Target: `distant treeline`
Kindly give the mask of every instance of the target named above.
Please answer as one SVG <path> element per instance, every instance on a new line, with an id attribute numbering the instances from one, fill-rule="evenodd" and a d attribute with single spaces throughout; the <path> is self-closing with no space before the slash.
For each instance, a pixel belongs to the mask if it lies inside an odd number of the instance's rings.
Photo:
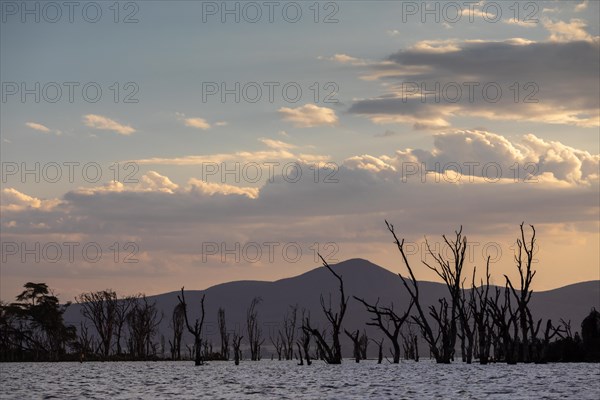
<path id="1" fill-rule="evenodd" d="M 600 313 L 593 308 L 581 325 L 581 333 L 573 332 L 570 321 L 562 320 L 556 325 L 550 320 L 535 319 L 530 310 L 531 284 L 536 272 L 532 269 L 533 251 L 536 239 L 535 227 L 528 236 L 522 223 L 516 249 L 515 261 L 520 278 L 518 287 L 505 275 L 505 287 L 490 287 L 489 257 L 484 277 L 477 282 L 475 267 L 469 277 L 463 272 L 467 240 L 460 228 L 451 239 L 442 236 L 452 255 L 447 258 L 440 253 L 428 252 L 435 262 L 422 264 L 438 275 L 446 285 L 449 294 L 439 300 L 438 306 L 422 307 L 418 282 L 404 248 L 404 240 L 397 237 L 393 226 L 386 221 L 409 277 L 398 276 L 412 299 L 401 313 L 391 305 L 382 305 L 354 296 L 353 300 L 364 306 L 370 317 L 364 324 L 377 328 L 381 336 L 368 338 L 366 331 L 344 329 L 343 322 L 350 297 L 345 292 L 343 278 L 322 259 L 324 265 L 337 281 L 339 293 L 338 306 L 332 304 L 331 295 L 327 300 L 321 295 L 321 307 L 327 322 L 327 327 L 315 327 L 308 311 L 293 304 L 284 316 L 278 329 L 265 338 L 259 322 L 258 308 L 262 299 L 255 297 L 247 309 L 244 329 L 232 332 L 227 329 L 224 309 L 219 308 L 217 317 L 220 345 L 216 351 L 204 334 L 204 295 L 200 301 L 200 317 L 190 322 L 184 287 L 169 318 L 170 338 L 158 337 L 158 326 L 165 317 L 144 294 L 120 297 L 112 290 L 84 293 L 75 298 L 85 319 L 78 327 L 64 323 L 63 315 L 71 303 L 62 304 L 45 283 L 26 283 L 13 304 L 0 303 L 0 361 L 173 360 L 194 359 L 197 366 L 208 360 L 233 360 L 237 365 L 243 357 L 242 345 L 253 362 L 263 357 L 265 340 L 271 348 L 271 358 L 295 360 L 308 365 L 316 358 L 330 364 L 342 363 L 341 335 L 346 335 L 352 343 L 352 357 L 357 362 L 367 358 L 367 347 L 372 342 L 377 348 L 379 364 L 384 360 L 384 348 L 389 349 L 392 363 L 398 363 L 402 357 L 419 362 L 419 338 L 427 343 L 430 356 L 439 363 L 451 363 L 459 355 L 463 362 L 471 363 L 475 360 L 482 364 L 493 362 L 517 363 L 576 362 L 600 362 Z M 185 329 L 194 337 L 193 344 L 184 345 L 182 339 Z M 469 278 L 471 287 L 463 286 Z"/>

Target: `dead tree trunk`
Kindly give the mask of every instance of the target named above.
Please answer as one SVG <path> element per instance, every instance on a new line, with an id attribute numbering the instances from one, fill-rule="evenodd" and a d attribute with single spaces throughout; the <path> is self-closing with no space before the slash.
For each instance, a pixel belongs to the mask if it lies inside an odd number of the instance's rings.
<path id="1" fill-rule="evenodd" d="M 428 252 L 434 259 L 437 265 L 433 266 L 424 261 L 423 262 L 429 269 L 437 274 L 445 283 L 448 289 L 450 296 L 450 313 L 445 315 L 445 320 L 437 322 L 448 326 L 443 332 L 442 337 L 441 360 L 437 362 L 448 362 L 453 359 L 458 332 L 457 325 L 461 318 L 462 292 L 462 272 L 467 244 L 467 238 L 462 235 L 462 225 L 459 230 L 455 232 L 455 240 L 448 240 L 445 235 L 442 236 L 446 244 L 452 252 L 453 259 L 447 261 L 440 253 L 434 254 L 426 240 Z M 469 329 L 468 325 L 463 325 L 463 329 Z"/>
<path id="2" fill-rule="evenodd" d="M 184 294 L 184 287 L 182 287 L 181 292 L 181 296 L 178 296 L 179 303 L 183 309 L 184 318 L 188 331 L 193 335 L 194 339 L 195 361 L 195 366 L 203 365 L 202 350 L 202 341 L 201 339 L 202 335 L 202 331 L 205 315 L 204 305 L 205 295 L 203 294 L 200 301 L 201 309 L 201 317 L 198 319 L 196 319 L 193 328 L 189 323 L 187 307 Z"/>
<path id="3" fill-rule="evenodd" d="M 240 360 L 241 356 L 241 349 L 240 351 L 241 342 L 244 336 L 240 336 L 237 332 L 233 334 L 232 343 L 233 348 L 234 352 L 234 361 L 235 365 L 239 365 Z"/>
<path id="4" fill-rule="evenodd" d="M 370 339 L 378 346 L 378 364 L 381 364 L 383 359 L 383 344 L 384 340 L 383 338 L 378 341 L 374 339 Z"/>
<path id="5" fill-rule="evenodd" d="M 270 340 L 274 347 L 277 354 L 278 360 L 281 361 L 282 359 L 282 353 L 284 348 L 284 344 L 281 338 L 281 333 L 280 331 L 275 335 L 275 339 L 274 340 L 272 336 L 270 336 Z"/>
<path id="6" fill-rule="evenodd" d="M 252 301 L 250 306 L 247 311 L 247 321 L 246 319 L 247 326 L 248 338 L 250 346 L 251 358 L 252 361 L 256 361 L 260 360 L 261 356 L 261 347 L 264 342 L 264 339 L 262 339 L 262 330 L 260 327 L 258 319 L 258 313 L 256 310 L 256 306 L 263 300 L 259 297 L 255 297 Z"/>
<path id="7" fill-rule="evenodd" d="M 326 342 L 323 334 L 317 329 L 312 328 L 310 324 L 310 318 L 307 318 L 303 323 L 302 329 L 314 336 L 320 351 L 327 364 L 342 364 L 342 349 L 340 343 L 340 331 L 342 327 L 342 322 L 346 313 L 346 309 L 348 305 L 348 299 L 344 292 L 344 282 L 341 276 L 336 273 L 327 263 L 323 257 L 319 254 L 324 266 L 336 277 L 340 284 L 340 307 L 338 312 L 334 312 L 331 306 L 331 295 L 329 298 L 329 303 L 326 307 L 322 294 L 321 297 L 321 307 L 331 326 L 331 332 L 332 342 L 331 346 Z"/>
<path id="8" fill-rule="evenodd" d="M 394 238 L 395 243 L 402 256 L 403 261 L 410 275 L 410 285 L 404 277 L 400 273 L 399 276 L 412 299 L 417 309 L 418 315 L 412 318 L 420 328 L 424 338 L 428 344 L 432 355 L 438 363 L 450 363 L 453 350 L 449 351 L 448 344 L 449 346 L 448 334 L 446 330 L 442 338 L 442 347 L 438 349 L 439 334 L 435 336 L 422 307 L 420 303 L 419 286 L 411 266 L 406 255 L 404 248 L 404 239 L 400 241 L 394 231 L 394 226 L 387 221 L 385 221 L 388 228 Z M 443 312 L 437 313 L 433 305 L 430 309 L 430 315 L 442 315 L 447 316 L 447 312 Z M 438 321 L 440 333 L 444 327 L 448 325 L 447 321 Z M 447 309 L 447 303 L 444 301 Z"/>
<path id="9" fill-rule="evenodd" d="M 345 330 L 346 335 L 352 340 L 353 344 L 353 356 L 355 359 L 355 363 L 359 363 L 361 358 L 360 349 L 360 331 L 358 330 L 352 333 L 347 330 Z"/>
<path id="10" fill-rule="evenodd" d="M 185 321 L 185 320 L 182 304 L 178 304 L 173 310 L 171 323 L 173 331 L 173 340 L 168 342 L 171 344 L 171 356 L 173 360 L 181 360 L 181 341 L 182 339 Z"/>
<path id="11" fill-rule="evenodd" d="M 341 364 L 342 360 L 341 347 L 339 337 L 342 323 L 347 307 L 348 298 L 345 296 L 343 280 L 341 276 L 337 274 L 319 254 L 324 266 L 339 280 L 340 302 L 339 312 L 332 311 L 331 297 L 329 303 L 326 307 L 322 294 L 320 300 L 323 311 L 326 317 L 331 324 L 332 342 L 331 346 L 325 341 L 324 336 L 319 330 L 311 327 L 310 322 L 310 318 L 306 318 L 303 324 L 303 330 L 308 333 L 312 334 L 315 338 L 320 349 L 323 353 L 323 357 L 328 364 Z"/>
<path id="12" fill-rule="evenodd" d="M 292 360 L 294 351 L 293 347 L 295 340 L 297 317 L 297 311 L 298 305 L 293 305 L 295 306 L 290 306 L 290 310 L 284 317 L 283 332 L 280 332 L 281 339 L 283 346 L 283 354 L 286 360 Z"/>
<path id="13" fill-rule="evenodd" d="M 378 308 L 379 298 L 374 305 L 369 304 L 363 299 L 354 296 L 355 299 L 363 304 L 371 315 L 371 322 L 367 322 L 367 325 L 378 327 L 386 336 L 392 344 L 393 350 L 393 363 L 399 363 L 401 354 L 399 339 L 399 335 L 403 325 L 408 318 L 413 305 L 414 301 L 411 302 L 406 312 L 401 316 L 397 315 L 394 310 L 393 304 L 389 307 Z"/>
<path id="14" fill-rule="evenodd" d="M 218 325 L 220 336 L 221 343 L 220 354 L 220 358 L 223 360 L 229 360 L 229 343 L 230 335 L 227 331 L 225 314 L 225 310 L 222 308 L 218 308 Z"/>
<path id="15" fill-rule="evenodd" d="M 534 226 L 530 225 L 532 232 L 531 238 L 528 246 L 524 230 L 524 223 L 520 224 L 521 238 L 517 239 L 517 246 L 518 252 L 515 258 L 520 277 L 520 291 L 517 292 L 508 276 L 504 275 L 507 283 L 517 303 L 517 310 L 521 333 L 522 343 L 522 351 L 521 356 L 523 361 L 527 363 L 532 361 L 530 354 L 530 343 L 531 341 L 530 328 L 533 332 L 534 328 L 529 322 L 529 317 L 530 313 L 528 305 L 533 292 L 530 288 L 531 283 L 537 271 L 531 269 L 532 266 L 536 232 Z"/>
<path id="16" fill-rule="evenodd" d="M 299 354 L 301 364 L 302 362 L 302 350 L 306 359 L 307 366 L 311 365 L 310 349 L 311 333 L 303 329 L 302 334 L 299 339 L 297 343 Z M 305 311 L 303 308 L 302 313 L 302 321 L 306 320 L 305 319 Z M 310 318 L 310 314 L 306 318 L 308 321 Z"/>
<path id="17" fill-rule="evenodd" d="M 472 282 L 472 288 L 470 294 L 469 307 L 473 316 L 475 333 L 477 333 L 477 354 L 480 364 L 484 365 L 488 363 L 491 344 L 491 336 L 489 324 L 489 310 L 488 306 L 489 290 L 489 279 L 490 281 L 489 267 L 490 257 L 488 256 L 486 264 L 486 277 L 485 286 L 482 279 L 478 288 L 475 284 L 476 267 L 473 271 Z"/>

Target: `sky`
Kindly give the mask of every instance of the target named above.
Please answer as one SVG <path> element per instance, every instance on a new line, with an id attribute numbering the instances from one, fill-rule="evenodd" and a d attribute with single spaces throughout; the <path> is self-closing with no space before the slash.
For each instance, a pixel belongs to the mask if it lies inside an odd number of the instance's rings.
<path id="1" fill-rule="evenodd" d="M 526 238 L 536 229 L 534 289 L 543 290 L 600 278 L 599 171 L 600 155 L 600 5 L 594 1 L 418 1 L 283 1 L 273 2 L 115 1 L 77 2 L 2 1 L 0 32 L 0 121 L 2 173 L 0 299 L 10 302 L 27 281 L 46 282 L 62 299 L 69 300 L 81 292 L 111 288 L 122 294 L 157 294 L 181 288 L 199 289 L 234 280 L 274 280 L 301 274 L 320 265 L 319 253 L 330 263 L 352 258 L 365 258 L 397 273 L 407 273 L 384 220 L 392 222 L 398 235 L 404 238 L 417 279 L 438 280 L 421 262 L 433 260 L 426 249 L 448 255 L 442 234 L 451 239 L 461 227 L 469 242 L 465 271 L 482 270 L 489 255 L 493 283 L 504 284 L 504 274 L 514 277 L 519 224 L 524 221 Z"/>

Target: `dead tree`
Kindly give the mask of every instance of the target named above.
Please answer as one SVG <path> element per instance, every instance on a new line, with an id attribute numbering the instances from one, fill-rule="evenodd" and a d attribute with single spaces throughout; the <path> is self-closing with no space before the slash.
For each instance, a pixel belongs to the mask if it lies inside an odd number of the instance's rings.
<path id="1" fill-rule="evenodd" d="M 322 294 L 320 300 L 322 309 L 327 319 L 331 325 L 332 343 L 330 346 L 324 338 L 324 334 L 317 329 L 311 327 L 310 322 L 310 318 L 306 318 L 303 322 L 302 329 L 306 332 L 312 334 L 315 338 L 318 348 L 327 364 L 341 364 L 342 360 L 341 347 L 339 337 L 342 323 L 347 307 L 348 297 L 345 296 L 343 280 L 341 276 L 336 273 L 329 265 L 319 253 L 324 266 L 334 275 L 339 282 L 340 300 L 339 310 L 336 313 L 332 308 L 331 295 L 327 306 Z"/>
<path id="2" fill-rule="evenodd" d="M 274 347 L 277 354 L 278 360 L 281 361 L 282 359 L 282 355 L 284 348 L 284 344 L 281 337 L 281 333 L 280 331 L 275 335 L 275 339 L 271 336 L 270 335 L 270 340 Z"/>
<path id="3" fill-rule="evenodd" d="M 302 350 L 304 353 L 304 357 L 306 361 L 307 366 L 311 365 L 310 349 L 311 335 L 308 331 L 303 329 L 300 337 L 297 341 L 298 353 L 298 357 L 300 361 L 300 365 L 302 365 Z M 303 308 L 301 320 L 303 321 L 305 320 L 305 311 Z M 306 318 L 308 321 L 310 318 L 310 313 Z"/>
<path id="4" fill-rule="evenodd" d="M 475 327 L 470 325 L 473 318 L 473 311 L 468 303 L 465 289 L 463 284 L 459 300 L 459 315 L 460 329 L 458 333 L 461 343 L 461 354 L 462 360 L 468 364 L 472 363 L 474 343 L 475 339 Z M 473 291 L 471 289 L 471 296 Z"/>
<path id="5" fill-rule="evenodd" d="M 439 318 L 444 313 L 444 320 L 437 323 L 448 325 L 442 334 L 442 347 L 441 351 L 443 360 L 449 360 L 453 359 L 458 332 L 457 327 L 457 323 L 464 312 L 462 305 L 462 272 L 467 244 L 467 238 L 462 235 L 462 225 L 459 230 L 455 232 L 455 240 L 448 240 L 445 235 L 442 236 L 446 244 L 452 252 L 452 260 L 446 260 L 440 253 L 434 254 L 426 239 L 426 245 L 429 253 L 434 259 L 437 265 L 431 265 L 425 261 L 422 263 L 438 275 L 443 280 L 446 285 L 450 295 L 450 312 L 448 315 L 444 310 L 437 314 Z M 463 324 L 463 329 L 469 329 L 467 324 Z M 431 314 L 437 320 L 433 308 Z"/>
<path id="6" fill-rule="evenodd" d="M 297 319 L 297 311 L 298 305 L 293 305 L 295 306 L 290 306 L 290 310 L 285 314 L 283 322 L 283 331 L 280 331 L 279 333 L 283 347 L 283 354 L 286 360 L 290 360 L 293 359 L 294 350 L 293 347 L 295 340 L 296 329 Z"/>
<path id="7" fill-rule="evenodd" d="M 155 353 L 153 338 L 157 331 L 158 326 L 162 320 L 162 315 L 156 306 L 156 302 L 150 302 L 144 294 L 134 301 L 132 309 L 127 315 L 127 319 L 129 330 L 129 351 L 130 355 L 138 359 L 145 359 L 149 356 Z"/>
<path id="8" fill-rule="evenodd" d="M 296 345 L 298 350 L 297 357 L 299 361 L 298 365 L 300 366 L 304 365 L 302 353 L 302 350 L 299 342 L 297 342 Z"/>
<path id="9" fill-rule="evenodd" d="M 181 304 L 177 304 L 174 308 L 172 314 L 171 323 L 171 327 L 173 330 L 173 339 L 169 341 L 171 352 L 171 358 L 174 360 L 181 360 L 181 342 L 183 334 L 185 321 L 184 320 L 184 315 L 183 308 Z"/>
<path id="10" fill-rule="evenodd" d="M 127 319 L 128 314 L 130 310 L 134 305 L 136 301 L 139 296 L 127 296 L 117 301 L 115 311 L 115 318 L 116 328 L 115 333 L 116 351 L 119 356 L 122 352 L 121 341 L 123 329 Z"/>
<path id="11" fill-rule="evenodd" d="M 360 345 L 361 347 L 360 338 L 360 332 L 358 329 L 354 332 L 349 332 L 348 330 L 344 330 L 346 335 L 352 340 L 353 344 L 353 356 L 355 359 L 355 363 L 359 363 L 361 358 Z"/>
<path id="12" fill-rule="evenodd" d="M 370 339 L 378 346 L 378 364 L 381 364 L 383 359 L 383 346 L 384 338 L 382 338 L 378 341 L 374 339 Z"/>
<path id="13" fill-rule="evenodd" d="M 240 348 L 241 346 L 241 342 L 244 336 L 240 336 L 237 332 L 234 332 L 232 340 L 232 344 L 234 352 L 234 361 L 235 365 L 239 365 L 239 364 L 241 357 L 241 352 Z"/>
<path id="14" fill-rule="evenodd" d="M 93 351 L 93 337 L 90 336 L 87 325 L 83 322 L 80 322 L 80 328 L 78 334 L 78 346 L 81 353 L 80 355 L 81 359 L 85 358 L 86 354 L 87 354 Z"/>
<path id="15" fill-rule="evenodd" d="M 394 237 L 394 242 L 401 254 L 404 263 L 410 275 L 410 279 L 405 279 L 400 273 L 399 276 L 412 299 L 419 315 L 412 317 L 414 321 L 420 328 L 423 336 L 429 346 L 431 354 L 435 359 L 437 363 L 450 363 L 453 353 L 453 349 L 448 348 L 449 341 L 446 334 L 442 346 L 438 349 L 439 334 L 435 336 L 422 307 L 420 303 L 419 286 L 409 262 L 404 249 L 404 239 L 399 240 L 394 230 L 394 226 L 385 220 L 388 229 Z M 430 315 L 447 315 L 447 312 L 437 312 L 435 308 L 431 305 L 430 310 Z M 442 327 L 448 325 L 445 321 L 438 321 L 440 332 L 442 331 Z"/>
<path id="16" fill-rule="evenodd" d="M 548 351 L 549 345 L 551 340 L 556 336 L 562 336 L 562 333 L 565 332 L 561 326 L 554 327 L 551 320 L 547 320 L 546 327 L 544 334 L 544 338 L 539 344 L 538 356 L 536 362 L 542 364 L 547 363 Z"/>
<path id="17" fill-rule="evenodd" d="M 256 309 L 257 305 L 263 300 L 259 297 L 255 297 L 252 301 L 250 306 L 247 311 L 247 316 L 246 320 L 249 344 L 250 345 L 251 359 L 252 361 L 256 361 L 260 360 L 261 356 L 261 347 L 264 342 L 264 339 L 262 339 L 262 330 L 260 327 L 258 319 L 258 313 Z"/>
<path id="18" fill-rule="evenodd" d="M 401 332 L 401 336 L 403 345 L 404 356 L 407 361 L 411 359 L 417 362 L 419 361 L 418 344 L 418 336 L 413 332 L 411 324 L 409 322 L 408 329 L 406 335 Z"/>
<path id="19" fill-rule="evenodd" d="M 486 275 L 485 286 L 482 279 L 478 288 L 475 283 L 476 267 L 474 267 L 472 279 L 472 286 L 470 294 L 469 305 L 474 322 L 474 326 L 478 341 L 477 346 L 478 351 L 477 354 L 480 364 L 484 365 L 488 363 L 491 344 L 491 340 L 488 302 L 489 294 L 489 279 L 490 281 L 489 267 L 490 257 L 488 256 L 486 264 Z"/>
<path id="20" fill-rule="evenodd" d="M 179 302 L 183 310 L 184 318 L 188 331 L 193 335 L 194 339 L 195 363 L 196 366 L 203 365 L 204 363 L 202 356 L 202 332 L 205 316 L 204 302 L 205 298 L 205 294 L 203 294 L 200 300 L 201 310 L 201 316 L 195 320 L 193 328 L 190 323 L 189 323 L 187 305 L 184 294 L 184 287 L 182 287 L 181 292 L 181 296 L 178 297 Z"/>
<path id="21" fill-rule="evenodd" d="M 111 349 L 111 345 L 116 326 L 117 312 L 117 294 L 113 291 L 109 289 L 103 291 L 84 293 L 77 297 L 76 300 L 81 306 L 81 311 L 84 317 L 91 321 L 99 337 L 101 346 L 101 353 L 103 357 L 108 357 Z"/>
<path id="22" fill-rule="evenodd" d="M 518 333 L 517 315 L 512 309 L 510 301 L 510 294 L 508 284 L 503 290 L 496 288 L 494 297 L 488 300 L 490 315 L 493 321 L 493 325 L 496 329 L 495 336 L 495 359 L 498 360 L 502 359 L 509 364 L 516 364 L 518 357 L 518 344 L 519 340 Z M 503 297 L 504 301 L 502 304 L 500 298 Z"/>
<path id="23" fill-rule="evenodd" d="M 522 358 L 524 362 L 531 362 L 530 351 L 530 340 L 532 337 L 535 329 L 532 322 L 530 325 L 530 319 L 529 302 L 533 292 L 530 288 L 531 283 L 536 273 L 532 268 L 536 232 L 534 226 L 530 225 L 532 233 L 528 246 L 525 236 L 524 227 L 524 223 L 521 223 L 520 228 L 521 234 L 521 238 L 517 239 L 517 252 L 515 259 L 520 277 L 520 290 L 517 292 L 508 276 L 504 275 L 507 283 L 517 304 L 518 319 L 520 324 L 522 344 Z"/>
<path id="24" fill-rule="evenodd" d="M 221 343 L 220 354 L 220 358 L 223 360 L 229 360 L 229 341 L 230 335 L 227 331 L 225 314 L 225 310 L 222 308 L 218 308 L 218 325 L 220 336 Z"/>
<path id="25" fill-rule="evenodd" d="M 359 340 L 359 347 L 361 359 L 366 360 L 367 358 L 367 354 L 369 339 L 366 333 L 366 330 L 363 330 L 363 332 Z"/>
<path id="26" fill-rule="evenodd" d="M 403 325 L 409 317 L 414 301 L 411 302 L 406 312 L 401 316 L 397 315 L 392 304 L 391 307 L 383 307 L 381 308 L 378 306 L 379 300 L 373 305 L 369 304 L 363 299 L 354 296 L 355 299 L 363 304 L 371 315 L 371 322 L 367 322 L 366 325 L 378 327 L 386 336 L 392 344 L 393 350 L 393 363 L 399 363 L 401 354 L 399 339 L 400 332 Z"/>

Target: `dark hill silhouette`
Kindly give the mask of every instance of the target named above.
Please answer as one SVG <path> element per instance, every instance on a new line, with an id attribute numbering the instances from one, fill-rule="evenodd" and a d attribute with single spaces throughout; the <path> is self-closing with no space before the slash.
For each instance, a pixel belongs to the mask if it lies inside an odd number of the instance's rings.
<path id="1" fill-rule="evenodd" d="M 338 306 L 339 298 L 337 282 L 331 273 L 323 267 L 318 267 L 301 275 L 272 282 L 260 281 L 236 281 L 217 285 L 204 290 L 186 290 L 186 300 L 190 308 L 190 318 L 195 318 L 201 295 L 206 294 L 205 306 L 206 312 L 205 333 L 216 350 L 219 346 L 217 323 L 217 309 L 222 306 L 226 311 L 228 330 L 240 329 L 245 337 L 245 321 L 246 311 L 252 299 L 259 295 L 264 301 L 258 306 L 259 318 L 266 339 L 263 357 L 270 356 L 269 330 L 276 331 L 290 305 L 296 304 L 310 311 L 312 320 L 319 325 L 325 323 L 320 304 L 320 294 L 328 301 L 330 292 L 334 307 Z M 380 297 L 380 304 L 387 305 L 393 303 L 398 312 L 403 312 L 409 302 L 409 297 L 397 274 L 363 259 L 345 260 L 331 267 L 344 278 L 346 293 L 350 298 L 343 326 L 349 330 L 365 328 L 365 323 L 369 318 L 363 306 L 351 297 L 356 295 L 372 303 Z M 556 324 L 561 318 L 572 321 L 573 331 L 579 331 L 581 323 L 593 306 L 600 310 L 600 281 L 590 281 L 575 284 L 552 290 L 534 293 L 530 304 L 534 318 L 551 318 Z M 165 313 L 156 342 L 163 333 L 167 342 L 171 335 L 169 325 L 173 308 L 177 305 L 179 290 L 149 297 Z M 447 295 L 447 288 L 442 283 L 422 281 L 420 287 L 423 305 L 437 304 L 439 298 Z M 73 304 L 65 315 L 65 320 L 78 326 L 81 319 L 79 305 Z M 344 356 L 351 356 L 352 347 L 344 336 Z M 376 329 L 366 329 L 370 337 L 379 338 L 383 336 Z M 191 336 L 184 336 L 186 343 L 192 343 Z M 375 350 L 373 345 L 370 352 Z"/>

